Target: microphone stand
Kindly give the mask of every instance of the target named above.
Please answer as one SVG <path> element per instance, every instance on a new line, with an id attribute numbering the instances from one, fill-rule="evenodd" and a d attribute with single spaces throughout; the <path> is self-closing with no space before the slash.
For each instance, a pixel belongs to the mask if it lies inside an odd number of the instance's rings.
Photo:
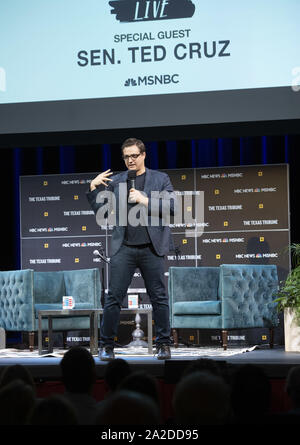
<path id="1" fill-rule="evenodd" d="M 180 248 L 177 246 L 176 246 L 174 250 L 175 252 L 176 261 L 176 265 L 179 266 L 179 256 L 181 252 Z"/>
<path id="2" fill-rule="evenodd" d="M 105 294 L 105 288 L 104 269 L 104 264 L 102 263 L 101 271 L 102 285 L 101 300 L 101 304 L 102 308 L 104 308 Z M 93 254 L 99 256 L 101 261 L 107 264 L 111 263 L 110 262 L 110 259 L 107 258 L 104 253 L 103 249 L 102 248 L 101 253 L 97 250 L 94 250 Z"/>

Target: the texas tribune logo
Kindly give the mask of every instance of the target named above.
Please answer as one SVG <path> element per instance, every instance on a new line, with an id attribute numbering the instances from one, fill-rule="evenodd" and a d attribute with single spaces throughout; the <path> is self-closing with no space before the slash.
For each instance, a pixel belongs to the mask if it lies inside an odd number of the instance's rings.
<path id="1" fill-rule="evenodd" d="M 195 6 L 191 0 L 111 0 L 108 4 L 112 7 L 111 14 L 116 14 L 116 19 L 121 22 L 135 22 L 148 21 L 161 20 L 178 19 L 189 18 L 193 16 L 195 11 Z"/>

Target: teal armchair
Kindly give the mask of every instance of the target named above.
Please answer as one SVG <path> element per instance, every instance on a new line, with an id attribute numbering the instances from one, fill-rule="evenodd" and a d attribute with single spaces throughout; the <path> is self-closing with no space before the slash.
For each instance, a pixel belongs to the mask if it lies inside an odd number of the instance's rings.
<path id="1" fill-rule="evenodd" d="M 273 347 L 273 329 L 279 322 L 274 301 L 274 294 L 278 288 L 278 282 L 277 269 L 275 265 L 243 265 L 234 264 L 217 267 L 170 267 L 168 284 L 170 303 L 170 320 L 175 346 L 178 346 L 178 329 L 188 328 L 197 329 L 217 329 L 221 331 L 224 350 L 228 348 L 228 330 L 268 327 L 270 331 L 270 347 Z"/>
<path id="2" fill-rule="evenodd" d="M 20 331 L 29 333 L 29 347 L 33 350 L 34 340 L 34 333 L 38 328 L 38 310 L 62 309 L 62 296 L 74 296 L 76 309 L 86 309 L 101 308 L 100 302 L 101 292 L 101 285 L 99 269 L 95 268 L 93 269 L 87 269 L 63 271 L 37 272 L 30 269 L 11 271 L 4 271 L 0 272 L 0 326 L 6 331 Z M 68 317 L 53 319 L 53 330 L 58 330 L 89 329 L 89 317 Z M 42 323 L 42 329 L 48 329 L 48 320 L 44 319 Z"/>

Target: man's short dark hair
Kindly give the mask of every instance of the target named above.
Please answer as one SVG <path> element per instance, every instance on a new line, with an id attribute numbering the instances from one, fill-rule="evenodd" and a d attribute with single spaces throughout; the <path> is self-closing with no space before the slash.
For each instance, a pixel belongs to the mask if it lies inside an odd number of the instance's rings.
<path id="1" fill-rule="evenodd" d="M 134 138 L 129 138 L 125 140 L 122 145 L 121 148 L 122 154 L 124 149 L 130 146 L 136 145 L 139 149 L 141 154 L 142 153 L 146 151 L 146 148 L 144 144 L 141 140 Z"/>

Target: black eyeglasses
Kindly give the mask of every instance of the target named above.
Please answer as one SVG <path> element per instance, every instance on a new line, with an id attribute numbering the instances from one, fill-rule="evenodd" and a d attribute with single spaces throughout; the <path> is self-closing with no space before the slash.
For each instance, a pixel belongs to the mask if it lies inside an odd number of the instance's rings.
<path id="1" fill-rule="evenodd" d="M 123 156 L 123 160 L 126 161 L 128 161 L 131 157 L 134 161 L 135 160 L 139 157 L 141 153 L 138 154 L 126 155 Z"/>

